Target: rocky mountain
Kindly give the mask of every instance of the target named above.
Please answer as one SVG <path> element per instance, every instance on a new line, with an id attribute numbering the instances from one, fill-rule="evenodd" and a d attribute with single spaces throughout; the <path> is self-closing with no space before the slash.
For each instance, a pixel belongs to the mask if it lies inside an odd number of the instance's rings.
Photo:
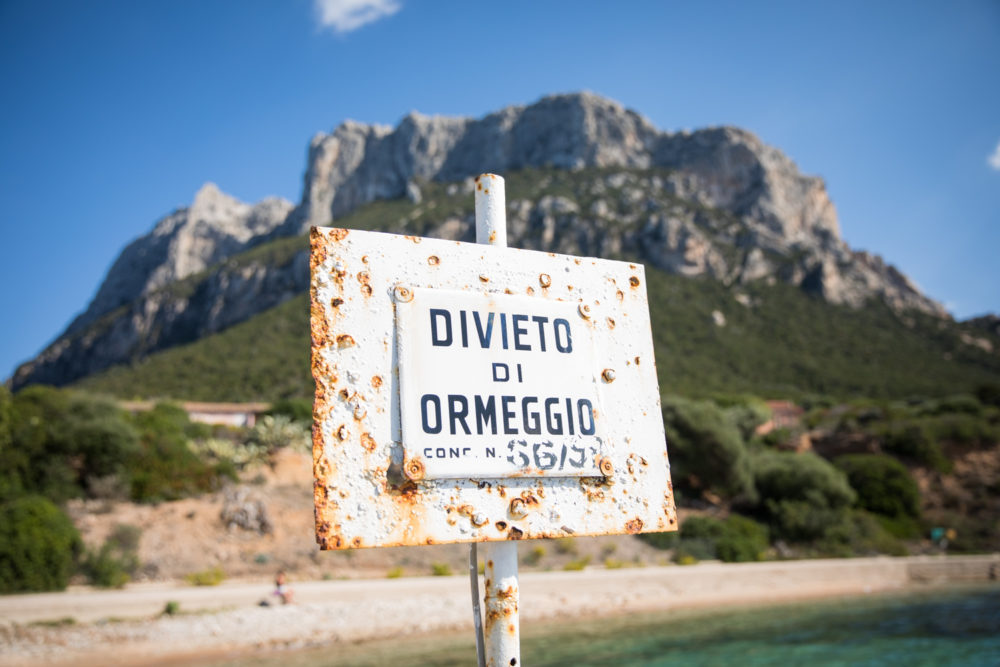
<path id="1" fill-rule="evenodd" d="M 372 227 L 471 240 L 471 195 L 466 194 L 471 176 L 487 171 L 508 175 L 539 168 L 581 174 L 575 190 L 522 194 L 508 185 L 509 243 L 515 246 L 579 254 L 634 257 L 676 274 L 713 276 L 731 286 L 760 280 L 792 283 L 833 303 L 857 307 L 878 298 L 898 312 L 913 310 L 946 318 L 944 307 L 921 293 L 903 274 L 877 256 L 852 250 L 841 238 L 836 212 L 820 178 L 803 175 L 786 155 L 746 131 L 728 127 L 673 133 L 658 130 L 640 115 L 600 96 L 583 93 L 547 97 L 529 106 L 509 107 L 480 119 L 431 117 L 412 113 L 393 128 L 349 121 L 311 141 L 301 200 L 297 206 L 273 198 L 251 206 L 226 195 L 210 184 L 200 190 L 191 206 L 171 213 L 122 251 L 88 308 L 37 358 L 19 367 L 12 381 L 16 388 L 34 382 L 64 384 L 117 364 L 135 361 L 154 351 L 198 339 L 242 321 L 305 290 L 309 280 L 302 236 L 311 225 L 328 225 L 373 203 L 402 199 L 419 204 L 430 184 L 448 184 L 448 194 L 469 200 L 453 210 L 425 210 L 405 220 L 385 219 Z"/>

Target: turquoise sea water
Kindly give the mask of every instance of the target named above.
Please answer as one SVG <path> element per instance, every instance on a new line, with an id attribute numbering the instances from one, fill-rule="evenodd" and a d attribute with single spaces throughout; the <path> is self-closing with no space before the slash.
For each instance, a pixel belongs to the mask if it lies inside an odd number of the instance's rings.
<path id="1" fill-rule="evenodd" d="M 687 665 L 1000 665 L 1000 585 L 896 595 L 874 595 L 812 603 L 707 611 L 687 611 L 544 623 L 522 627 L 522 663 L 529 665 Z M 337 645 L 241 660 L 227 664 L 260 667 L 312 667 L 348 665 L 475 665 L 475 649 L 471 633 L 431 638 L 398 639 L 347 646 Z"/>

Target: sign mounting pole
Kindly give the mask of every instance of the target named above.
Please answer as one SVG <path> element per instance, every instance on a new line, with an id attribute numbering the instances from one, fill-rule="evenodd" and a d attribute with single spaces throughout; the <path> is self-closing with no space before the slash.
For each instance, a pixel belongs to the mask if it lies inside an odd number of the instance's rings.
<path id="1" fill-rule="evenodd" d="M 484 572 L 485 586 L 484 598 L 485 616 L 485 654 L 487 667 L 515 666 L 520 664 L 519 624 L 518 608 L 519 600 L 517 550 L 516 541 L 485 542 L 482 546 L 482 554 L 485 564 Z M 476 178 L 475 203 L 477 243 L 503 247 L 507 246 L 504 178 L 493 174 L 483 174 Z M 471 549 L 477 548 L 474 542 Z"/>

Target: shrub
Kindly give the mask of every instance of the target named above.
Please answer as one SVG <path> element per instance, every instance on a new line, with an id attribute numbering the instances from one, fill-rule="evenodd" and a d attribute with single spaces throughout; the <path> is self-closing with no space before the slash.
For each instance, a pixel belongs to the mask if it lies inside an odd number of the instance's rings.
<path id="1" fill-rule="evenodd" d="M 188 574 L 184 578 L 189 584 L 197 586 L 217 586 L 225 580 L 225 572 L 217 566 L 212 568 Z"/>
<path id="2" fill-rule="evenodd" d="M 681 546 L 690 541 L 705 541 L 709 547 L 702 551 L 710 551 L 712 556 L 701 555 L 701 558 L 716 557 L 726 562 L 740 562 L 762 560 L 768 547 L 768 532 L 766 528 L 751 519 L 734 514 L 723 520 L 707 517 L 696 516 L 690 517 L 682 524 L 680 534 Z M 684 552 L 692 552 L 691 548 L 685 548 Z"/>
<path id="3" fill-rule="evenodd" d="M 848 483 L 846 475 L 827 461 L 809 452 L 801 454 L 763 450 L 755 454 L 753 463 L 755 483 L 761 498 L 758 509 L 767 519 L 777 537 L 798 541 L 808 541 L 823 536 L 828 527 L 842 520 L 844 514 L 856 499 L 856 495 Z"/>
<path id="4" fill-rule="evenodd" d="M 750 470 L 748 455 L 740 432 L 719 408 L 710 402 L 691 401 L 675 397 L 664 399 L 662 410 L 674 479 L 692 488 L 710 489 L 727 497 L 751 497 L 753 493 L 753 482 Z"/>
<path id="5" fill-rule="evenodd" d="M 562 554 L 569 554 L 574 555 L 578 553 L 578 546 L 576 540 L 571 537 L 564 537 L 556 539 L 554 546 L 557 553 Z"/>
<path id="6" fill-rule="evenodd" d="M 568 571 L 579 571 L 584 569 L 589 564 L 591 560 L 590 556 L 584 556 L 584 557 L 568 562 L 563 566 L 563 570 Z"/>
<path id="7" fill-rule="evenodd" d="M 940 445 L 935 439 L 926 422 L 918 421 L 904 421 L 890 424 L 883 429 L 881 433 L 885 450 L 897 456 L 909 459 L 918 464 L 923 465 L 943 473 L 949 472 L 952 466 L 951 462 L 946 458 Z"/>
<path id="8" fill-rule="evenodd" d="M 433 576 L 451 576 L 453 573 L 451 566 L 447 563 L 436 562 L 438 563 L 432 563 L 431 568 Z"/>
<path id="9" fill-rule="evenodd" d="M 889 517 L 918 517 L 920 513 L 920 499 L 919 488 L 907 469 L 898 461 L 888 456 L 869 454 L 857 454 L 839 457 L 835 462 L 836 466 L 845 473 L 851 486 L 857 493 L 857 502 L 858 506 L 871 512 Z"/>
<path id="10" fill-rule="evenodd" d="M 663 550 L 672 549 L 676 546 L 679 536 L 677 532 L 660 532 L 644 533 L 636 535 L 636 538 L 655 548 Z"/>
<path id="11" fill-rule="evenodd" d="M 0 504 L 0 593 L 59 590 L 65 589 L 73 570 L 76 559 L 80 553 L 82 544 L 79 534 L 66 514 L 50 501 L 39 496 L 27 496 Z"/>
<path id="12" fill-rule="evenodd" d="M 523 560 L 525 564 L 534 566 L 538 564 L 546 554 L 546 551 L 544 547 L 539 545 L 532 548 L 530 552 L 523 557 Z"/>
<path id="13" fill-rule="evenodd" d="M 684 565 L 697 563 L 702 560 L 713 560 L 717 558 L 714 540 L 707 538 L 688 538 L 680 540 L 674 550 L 673 557 L 674 562 Z"/>
<path id="14" fill-rule="evenodd" d="M 139 568 L 138 548 L 142 530 L 135 526 L 122 524 L 116 527 L 98 551 L 88 550 L 81 564 L 81 572 L 96 586 L 110 588 L 121 588 L 134 577 Z"/>
<path id="15" fill-rule="evenodd" d="M 404 569 L 400 566 L 396 566 L 388 569 L 386 576 L 391 579 L 403 577 Z"/>
<path id="16" fill-rule="evenodd" d="M 189 440 L 196 438 L 207 438 L 209 430 L 204 425 L 191 423 L 183 409 L 167 404 L 158 404 L 153 410 L 137 414 L 134 419 L 141 434 L 141 447 L 132 472 L 131 496 L 136 502 L 154 502 L 164 500 L 173 500 L 218 488 L 223 478 L 234 478 L 233 470 L 222 463 L 212 466 L 202 461 L 189 446 Z"/>
<path id="17" fill-rule="evenodd" d="M 756 397 L 745 396 L 724 408 L 724 413 L 729 422 L 735 426 L 745 441 L 749 441 L 754 435 L 757 428 L 771 418 L 772 413 L 766 402 Z"/>
<path id="18" fill-rule="evenodd" d="M 818 541 L 818 548 L 822 554 L 843 557 L 884 554 L 896 556 L 902 556 L 908 554 L 905 545 L 884 529 L 875 517 L 863 511 L 851 511 L 841 516 L 839 520 L 827 527 L 822 539 Z"/>
<path id="19" fill-rule="evenodd" d="M 309 451 L 311 447 L 311 436 L 309 430 L 300 423 L 294 421 L 285 415 L 269 416 L 264 417 L 252 429 L 248 439 L 248 444 L 258 446 L 270 453 L 284 447 L 290 447 L 299 451 Z"/>
<path id="20" fill-rule="evenodd" d="M 123 412 L 111 401 L 77 393 L 41 386 L 31 386 L 19 392 L 12 400 L 10 432 L 15 456 L 3 461 L 9 484 L 13 483 L 24 492 L 43 495 L 57 502 L 89 494 L 89 486 L 97 481 L 111 476 L 124 477 L 128 475 L 128 463 L 138 450 L 138 435 Z"/>

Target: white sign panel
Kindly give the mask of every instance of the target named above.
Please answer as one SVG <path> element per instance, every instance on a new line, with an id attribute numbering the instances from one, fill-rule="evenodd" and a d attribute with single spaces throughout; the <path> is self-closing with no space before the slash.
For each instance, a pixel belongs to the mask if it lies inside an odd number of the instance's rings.
<path id="1" fill-rule="evenodd" d="M 601 412 L 597 386 L 603 366 L 596 361 L 592 327 L 580 313 L 579 303 L 503 294 L 486 294 L 437 289 L 411 288 L 396 291 L 396 305 L 402 439 L 407 458 L 422 458 L 425 478 L 584 476 L 600 476 L 599 463 L 605 452 L 605 420 L 596 419 Z"/>
<path id="2" fill-rule="evenodd" d="M 312 372 L 316 385 L 313 434 L 316 534 L 322 549 L 336 549 L 648 532 L 677 529 L 660 405 L 643 266 L 632 263 L 354 230 L 317 228 L 312 231 L 311 274 Z"/>

